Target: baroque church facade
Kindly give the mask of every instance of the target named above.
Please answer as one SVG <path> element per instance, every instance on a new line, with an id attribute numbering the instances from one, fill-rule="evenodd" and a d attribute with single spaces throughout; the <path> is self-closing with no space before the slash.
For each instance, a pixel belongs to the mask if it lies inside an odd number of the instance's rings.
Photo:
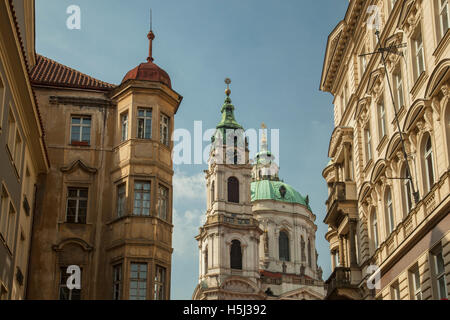
<path id="1" fill-rule="evenodd" d="M 309 199 L 304 197 L 288 184 L 279 179 L 278 168 L 273 155 L 268 148 L 267 139 L 264 131 L 259 152 L 253 162 L 249 160 L 248 142 L 243 136 L 243 127 L 236 121 L 230 97 L 231 91 L 227 88 L 225 102 L 221 110 L 222 118 L 212 139 L 212 144 L 206 177 L 207 199 L 206 221 L 196 237 L 199 250 L 199 280 L 193 294 L 193 300 L 223 300 L 304 299 L 308 300 L 323 299 L 325 291 L 321 268 L 317 264 L 317 252 L 315 248 L 315 217 L 309 205 Z"/>

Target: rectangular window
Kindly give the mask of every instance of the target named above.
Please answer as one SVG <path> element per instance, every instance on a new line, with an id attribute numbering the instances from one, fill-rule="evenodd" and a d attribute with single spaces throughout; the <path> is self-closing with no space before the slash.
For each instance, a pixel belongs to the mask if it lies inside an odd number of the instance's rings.
<path id="1" fill-rule="evenodd" d="M 439 246 L 433 250 L 432 258 L 432 262 L 434 269 L 434 284 L 436 289 L 437 297 L 439 300 L 448 298 L 447 286 L 445 270 L 445 265 L 444 261 L 442 247 L 440 243 Z"/>
<path id="2" fill-rule="evenodd" d="M 421 283 L 419 269 L 417 265 L 415 268 L 410 271 L 410 282 L 412 286 L 412 298 L 415 300 L 422 300 Z"/>
<path id="3" fill-rule="evenodd" d="M 161 114 L 160 121 L 160 142 L 165 145 L 168 146 L 169 146 L 169 117 L 163 114 Z"/>
<path id="4" fill-rule="evenodd" d="M 147 300 L 147 263 L 131 263 L 130 278 L 130 283 L 129 300 Z"/>
<path id="5" fill-rule="evenodd" d="M 126 184 L 124 183 L 117 187 L 117 217 L 121 217 L 125 215 L 125 210 Z"/>
<path id="6" fill-rule="evenodd" d="M 414 49 L 414 78 L 415 82 L 419 77 L 425 70 L 425 61 L 423 43 L 421 30 L 419 28 L 419 30 L 416 35 L 413 39 Z"/>
<path id="7" fill-rule="evenodd" d="M 67 281 L 70 275 L 67 271 L 67 267 L 61 267 L 60 270 L 60 274 L 59 295 L 59 300 L 81 300 L 81 289 L 69 289 L 67 286 Z M 80 277 L 82 274 L 82 270 L 81 268 L 81 272 Z"/>
<path id="8" fill-rule="evenodd" d="M 391 300 L 400 300 L 400 293 L 399 284 L 400 283 L 396 282 L 391 286 Z"/>
<path id="9" fill-rule="evenodd" d="M 71 121 L 71 144 L 81 144 L 88 145 L 90 144 L 91 122 L 91 116 L 72 116 Z"/>
<path id="10" fill-rule="evenodd" d="M 158 213 L 160 218 L 164 220 L 167 220 L 168 216 L 168 204 L 169 190 L 165 187 L 161 185 L 159 186 L 158 203 Z"/>
<path id="11" fill-rule="evenodd" d="M 121 115 L 121 140 L 122 142 L 128 140 L 128 113 L 125 113 Z"/>
<path id="12" fill-rule="evenodd" d="M 122 264 L 119 264 L 113 267 L 113 300 L 121 300 L 122 296 Z"/>
<path id="13" fill-rule="evenodd" d="M 138 111 L 138 115 L 137 119 L 138 123 L 137 128 L 138 132 L 137 133 L 137 138 L 140 139 L 151 139 L 152 137 L 152 109 L 139 108 Z"/>
<path id="14" fill-rule="evenodd" d="M 12 114 L 12 110 L 10 108 L 9 111 L 8 130 L 8 140 L 7 145 L 9 149 L 12 158 L 13 156 L 14 158 L 14 148 L 16 129 L 16 123 L 14 118 Z"/>
<path id="15" fill-rule="evenodd" d="M 449 15 L 449 11 L 448 0 L 438 0 L 439 6 L 438 11 L 439 9 L 439 13 L 440 33 L 440 38 L 441 40 L 446 33 L 448 29 L 450 24 Z"/>
<path id="16" fill-rule="evenodd" d="M 1 188 L 1 192 L 0 213 L 0 234 L 6 242 L 7 237 L 6 233 L 7 231 L 8 221 L 9 211 L 8 213 L 9 205 L 9 197 L 6 191 L 2 186 Z"/>
<path id="17" fill-rule="evenodd" d="M 379 130 L 379 135 L 380 141 L 385 137 L 387 133 L 386 130 L 386 114 L 385 110 L 384 101 L 382 100 L 381 99 L 378 103 L 378 110 Z"/>
<path id="18" fill-rule="evenodd" d="M 372 140 L 371 136 L 370 129 L 368 126 L 364 131 L 365 131 L 366 153 L 366 162 L 369 162 L 372 158 Z"/>
<path id="19" fill-rule="evenodd" d="M 360 59 L 360 67 L 361 79 L 364 74 L 367 66 L 367 60 L 366 56 L 361 56 Z M 365 54 L 365 52 L 361 53 L 364 54 Z"/>
<path id="20" fill-rule="evenodd" d="M 154 295 L 154 300 L 165 300 L 165 287 L 166 269 L 162 267 L 158 266 L 156 266 L 155 280 L 154 282 L 155 286 Z"/>
<path id="21" fill-rule="evenodd" d="M 22 141 L 19 132 L 17 131 L 16 133 L 14 151 L 14 161 L 17 171 L 20 172 L 21 161 L 22 149 Z"/>
<path id="22" fill-rule="evenodd" d="M 7 228 L 6 242 L 12 252 L 13 244 L 14 246 L 14 241 L 16 222 L 16 212 L 12 204 L 13 203 L 10 203 L 9 208 L 9 210 L 7 222 L 8 230 Z"/>
<path id="23" fill-rule="evenodd" d="M 398 71 L 394 73 L 394 87 L 395 103 L 396 103 L 395 107 L 398 111 L 403 105 L 404 107 L 404 96 L 403 83 L 402 79 L 401 70 L 396 70 Z"/>
<path id="24" fill-rule="evenodd" d="M 150 182 L 136 181 L 134 187 L 134 205 L 133 214 L 141 216 L 150 216 L 150 199 L 151 195 L 150 190 Z"/>
<path id="25" fill-rule="evenodd" d="M 68 188 L 67 208 L 66 217 L 66 223 L 74 223 L 85 224 L 86 222 L 87 211 L 88 197 L 88 188 Z"/>

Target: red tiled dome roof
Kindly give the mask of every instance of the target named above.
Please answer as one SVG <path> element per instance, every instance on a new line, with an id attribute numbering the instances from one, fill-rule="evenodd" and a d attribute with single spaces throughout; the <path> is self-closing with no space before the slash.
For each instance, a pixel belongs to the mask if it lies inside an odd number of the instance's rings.
<path id="1" fill-rule="evenodd" d="M 160 82 L 166 85 L 171 89 L 171 81 L 169 75 L 162 69 L 152 62 L 150 60 L 149 62 L 143 63 L 128 72 L 123 79 L 122 82 L 123 83 L 128 80 L 142 80 L 149 81 Z"/>

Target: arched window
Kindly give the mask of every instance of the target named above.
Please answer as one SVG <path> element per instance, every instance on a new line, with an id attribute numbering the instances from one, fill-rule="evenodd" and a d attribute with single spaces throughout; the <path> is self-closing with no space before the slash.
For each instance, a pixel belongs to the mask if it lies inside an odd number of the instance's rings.
<path id="1" fill-rule="evenodd" d="M 204 274 L 206 275 L 208 272 L 208 246 L 205 247 L 204 256 Z"/>
<path id="2" fill-rule="evenodd" d="M 425 168 L 425 172 L 426 178 L 425 176 L 426 193 L 428 193 L 431 189 L 434 184 L 435 180 L 434 169 L 434 163 L 432 147 L 431 136 L 428 136 L 428 137 L 425 144 L 424 153 Z"/>
<path id="3" fill-rule="evenodd" d="M 385 206 L 386 218 L 388 235 L 391 234 L 395 227 L 394 213 L 393 206 L 392 196 L 390 188 L 387 188 L 386 192 L 385 193 Z"/>
<path id="4" fill-rule="evenodd" d="M 311 269 L 312 265 L 312 254 L 311 249 L 312 251 L 311 244 L 311 239 L 308 239 L 307 249 L 308 253 L 307 252 L 308 256 L 308 265 Z"/>
<path id="5" fill-rule="evenodd" d="M 284 231 L 280 231 L 279 238 L 279 259 L 282 261 L 290 261 L 289 240 L 288 234 Z"/>
<path id="6" fill-rule="evenodd" d="M 211 206 L 212 204 L 215 200 L 215 181 L 213 181 L 211 187 L 211 196 L 210 194 L 211 200 Z"/>
<path id="7" fill-rule="evenodd" d="M 377 249 L 379 244 L 378 227 L 377 217 L 376 210 L 374 209 L 372 210 L 371 219 L 371 231 L 375 250 Z"/>
<path id="8" fill-rule="evenodd" d="M 402 183 L 402 197 L 404 213 L 404 216 L 408 215 L 412 208 L 412 193 L 411 182 L 408 178 L 409 174 L 406 168 L 406 166 L 404 166 L 401 172 L 401 177 L 403 178 Z"/>
<path id="9" fill-rule="evenodd" d="M 230 177 L 228 180 L 228 202 L 239 203 L 239 183 L 238 179 L 234 177 Z"/>
<path id="10" fill-rule="evenodd" d="M 230 265 L 231 269 L 235 269 L 242 270 L 242 253 L 241 244 L 239 240 L 234 240 L 231 242 L 230 259 Z"/>

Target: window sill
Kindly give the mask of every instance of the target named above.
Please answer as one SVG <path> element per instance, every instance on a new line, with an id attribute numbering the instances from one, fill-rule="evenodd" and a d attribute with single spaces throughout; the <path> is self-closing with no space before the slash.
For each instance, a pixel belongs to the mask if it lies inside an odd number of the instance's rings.
<path id="1" fill-rule="evenodd" d="M 392 125 L 396 126 L 396 124 L 397 118 L 400 123 L 403 117 L 406 113 L 406 109 L 405 105 L 403 105 L 398 109 L 397 113 L 397 117 L 394 117 L 394 118 L 391 123 Z"/>
<path id="2" fill-rule="evenodd" d="M 367 163 L 363 171 L 365 175 L 366 175 L 369 170 L 371 167 L 373 163 L 373 159 L 370 159 Z"/>
<path id="3" fill-rule="evenodd" d="M 415 82 L 413 87 L 410 92 L 410 93 L 413 97 L 412 101 L 413 100 L 414 101 L 416 96 L 418 93 L 420 89 L 425 82 L 428 77 L 426 71 L 423 71 L 420 75 Z"/>
<path id="4" fill-rule="evenodd" d="M 385 134 L 379 143 L 377 147 L 378 154 L 380 155 L 382 150 L 383 150 L 385 146 L 387 143 L 388 139 L 387 134 Z"/>
<path id="5" fill-rule="evenodd" d="M 441 56 L 445 51 L 445 50 L 448 46 L 450 41 L 450 29 L 448 29 L 444 36 L 440 39 L 437 46 L 435 50 L 432 55 L 436 57 L 436 61 L 439 61 Z"/>
<path id="6" fill-rule="evenodd" d="M 71 146 L 84 147 L 89 147 L 91 146 L 89 142 L 76 141 L 72 141 L 69 145 Z"/>

